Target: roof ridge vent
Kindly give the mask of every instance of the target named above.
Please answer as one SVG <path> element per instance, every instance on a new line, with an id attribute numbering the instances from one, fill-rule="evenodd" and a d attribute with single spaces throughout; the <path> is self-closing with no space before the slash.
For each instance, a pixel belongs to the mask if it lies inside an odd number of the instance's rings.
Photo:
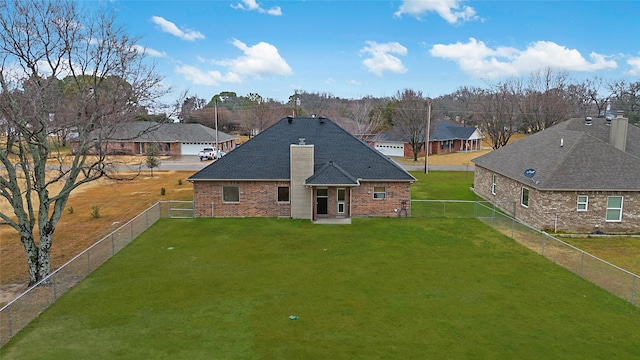
<path id="1" fill-rule="evenodd" d="M 306 139 L 304 138 L 299 138 L 299 145 L 305 145 L 305 143 Z"/>

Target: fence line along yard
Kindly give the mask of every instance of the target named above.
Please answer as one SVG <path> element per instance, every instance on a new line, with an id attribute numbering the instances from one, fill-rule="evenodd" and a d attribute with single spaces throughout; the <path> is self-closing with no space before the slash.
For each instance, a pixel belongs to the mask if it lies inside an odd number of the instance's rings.
<path id="1" fill-rule="evenodd" d="M 640 276 L 610 263 L 575 247 L 543 231 L 537 230 L 499 209 L 494 203 L 484 201 L 428 200 L 411 200 L 411 213 L 413 217 L 475 218 L 506 235 L 523 245 L 615 295 L 635 305 L 640 305 L 638 299 L 640 288 Z"/>
<path id="2" fill-rule="evenodd" d="M 0 347 L 4 344 L 67 291 L 78 283 L 152 225 L 160 218 L 175 217 L 193 217 L 193 207 L 191 201 L 163 201 L 153 205 L 131 220 L 97 242 L 54 271 L 47 277 L 34 285 L 0 309 Z"/>

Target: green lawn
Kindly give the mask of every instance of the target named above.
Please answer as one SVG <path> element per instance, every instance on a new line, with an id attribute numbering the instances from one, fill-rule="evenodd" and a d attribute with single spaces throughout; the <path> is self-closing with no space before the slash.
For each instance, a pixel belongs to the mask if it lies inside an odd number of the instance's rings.
<path id="1" fill-rule="evenodd" d="M 612 237 L 580 238 L 560 237 L 561 240 L 602 259 L 606 260 L 611 263 L 635 274 L 640 274 L 640 238 L 636 237 Z"/>
<path id="2" fill-rule="evenodd" d="M 412 171 L 411 173 L 417 180 L 411 189 L 411 199 L 418 199 L 441 200 L 468 200 L 477 201 L 483 199 L 476 195 L 469 189 L 473 186 L 474 178 L 474 173 L 465 171 L 431 171 L 426 174 L 420 171 Z"/>
<path id="3" fill-rule="evenodd" d="M 473 219 L 387 219 L 353 219 L 352 225 L 314 225 L 307 221 L 280 219 L 197 219 L 160 221 L 50 307 L 2 349 L 2 359 L 431 359 L 640 359 L 640 309 L 612 295 L 530 251 Z M 290 314 L 299 316 L 298 320 L 289 320 Z"/>

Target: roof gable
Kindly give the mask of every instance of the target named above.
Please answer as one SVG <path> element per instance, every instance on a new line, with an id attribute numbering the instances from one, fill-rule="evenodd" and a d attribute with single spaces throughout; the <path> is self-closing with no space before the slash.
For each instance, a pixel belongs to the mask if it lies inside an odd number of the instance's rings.
<path id="1" fill-rule="evenodd" d="M 332 161 L 329 161 L 314 172 L 314 174 L 305 181 L 305 185 L 330 185 L 335 186 L 339 185 L 348 186 L 355 186 L 359 185 L 358 179 L 354 177 Z"/>
<path id="2" fill-rule="evenodd" d="M 188 179 L 193 180 L 290 180 L 290 145 L 299 143 L 303 138 L 305 145 L 314 145 L 314 171 L 318 172 L 326 164 L 333 162 L 332 176 L 337 175 L 336 170 L 341 169 L 353 179 L 370 180 L 416 181 L 413 177 L 398 165 L 364 142 L 346 131 L 329 119 L 321 118 L 284 118 L 276 123 L 215 162 L 209 165 Z"/>

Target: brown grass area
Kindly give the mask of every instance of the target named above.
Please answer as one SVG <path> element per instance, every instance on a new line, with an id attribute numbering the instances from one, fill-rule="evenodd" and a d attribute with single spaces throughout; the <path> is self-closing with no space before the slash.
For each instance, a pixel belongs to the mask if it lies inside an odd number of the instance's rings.
<path id="1" fill-rule="evenodd" d="M 64 213 L 55 231 L 51 253 L 51 264 L 54 269 L 60 266 L 91 245 L 160 200 L 193 200 L 193 186 L 184 179 L 195 173 L 191 171 L 154 171 L 152 178 L 149 171 L 145 171 L 133 180 L 116 180 L 101 179 L 81 186 L 71 194 Z M 7 225 L 1 225 L 0 232 L 0 304 L 4 303 L 8 292 L 21 291 L 26 289 L 28 282 L 26 256 L 17 232 Z M 4 200 L 0 205 L 0 211 L 12 213 L 8 203 Z M 92 209 L 95 205 L 99 210 L 100 218 L 92 218 Z M 166 189 L 165 195 L 161 196 L 161 187 Z M 182 180 L 182 186 L 177 183 Z M 73 207 L 73 212 L 68 211 Z"/>

